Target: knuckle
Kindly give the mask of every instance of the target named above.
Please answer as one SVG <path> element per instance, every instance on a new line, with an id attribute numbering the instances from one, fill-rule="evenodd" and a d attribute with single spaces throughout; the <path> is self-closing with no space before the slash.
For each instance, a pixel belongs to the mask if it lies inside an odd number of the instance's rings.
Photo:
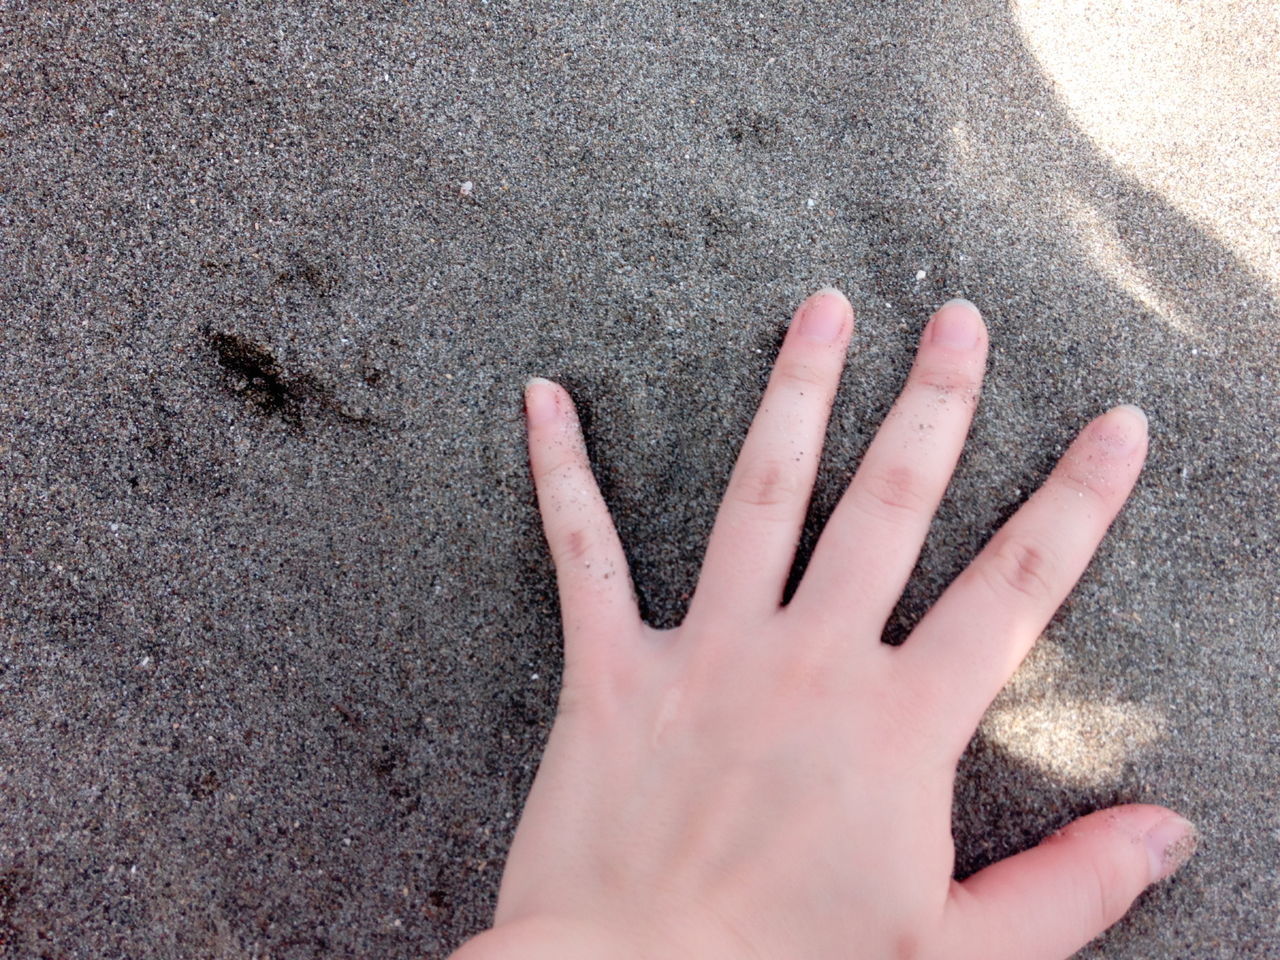
<path id="1" fill-rule="evenodd" d="M 777 681 L 777 688 L 789 712 L 794 709 L 793 705 L 797 703 L 814 704 L 830 700 L 836 685 L 836 679 L 826 665 L 812 662 L 811 658 L 800 657 L 780 671 Z"/>
<path id="2" fill-rule="evenodd" d="M 1116 922 L 1127 910 L 1131 902 L 1125 891 L 1125 876 L 1114 860 L 1106 857 L 1095 857 L 1090 860 L 1087 883 L 1091 890 L 1084 897 L 1088 909 L 1095 913 L 1088 925 L 1088 930 L 1093 931 Z"/>
<path id="3" fill-rule="evenodd" d="M 923 946 L 919 935 L 913 931 L 898 934 L 894 939 L 891 956 L 895 960 L 920 960 L 925 956 Z"/>
<path id="4" fill-rule="evenodd" d="M 566 665 L 558 697 L 557 714 L 564 717 L 584 716 L 601 725 L 606 725 L 620 716 L 641 694 L 644 678 L 638 662 L 623 656 L 597 655 Z"/>
<path id="5" fill-rule="evenodd" d="M 569 562 L 575 562 L 585 559 L 591 552 L 591 539 L 583 528 L 574 528 L 567 531 L 564 535 L 562 542 L 563 559 Z"/>
<path id="6" fill-rule="evenodd" d="M 794 358 L 780 360 L 774 369 L 778 382 L 786 386 L 801 389 L 827 389 L 831 379 L 821 368 L 814 364 L 801 361 Z"/>
<path id="7" fill-rule="evenodd" d="M 595 698 L 592 689 L 586 685 L 571 681 L 569 677 L 565 677 L 560 688 L 557 704 L 557 717 L 564 717 L 576 716 L 584 711 L 589 711 Z"/>
<path id="8" fill-rule="evenodd" d="M 744 463 L 734 476 L 730 494 L 736 502 L 750 506 L 763 507 L 773 507 L 794 501 L 798 493 L 798 481 L 794 471 L 785 462 L 772 458 L 766 458 Z"/>
<path id="9" fill-rule="evenodd" d="M 1056 485 L 1068 492 L 1091 501 L 1107 501 L 1110 497 L 1113 487 L 1101 470 L 1089 470 L 1087 464 L 1068 460 L 1064 462 L 1051 474 L 1048 482 Z"/>
<path id="10" fill-rule="evenodd" d="M 1142 863 L 1141 876 L 1145 878 L 1145 850 L 1135 844 L 1135 838 L 1118 827 L 1110 816 L 1102 813 L 1071 822 L 1041 841 L 1041 847 L 1057 848 L 1056 856 L 1073 860 L 1080 866 L 1070 874 L 1073 879 L 1065 891 L 1071 902 L 1075 919 L 1086 938 L 1116 922 L 1127 912 L 1139 890 L 1145 885 L 1134 873 L 1135 853 Z"/>
<path id="11" fill-rule="evenodd" d="M 617 703 L 616 698 L 612 696 L 608 684 L 599 679 L 593 680 L 578 679 L 566 675 L 562 683 L 557 704 L 557 718 L 566 720 L 583 716 L 599 720 L 608 716 Z"/>
<path id="12" fill-rule="evenodd" d="M 880 469 L 871 471 L 861 482 L 856 482 L 864 502 L 881 515 L 894 516 L 905 514 L 915 515 L 928 509 L 930 498 L 924 489 L 925 485 L 918 471 L 905 464 L 896 464 Z"/>
<path id="13" fill-rule="evenodd" d="M 927 389 L 938 394 L 956 397 L 968 403 L 976 403 L 980 381 L 979 374 L 968 365 L 954 364 L 926 363 L 918 366 L 913 372 L 911 379 L 911 386 Z"/>
<path id="14" fill-rule="evenodd" d="M 990 554 L 973 569 L 980 571 L 990 587 L 1000 595 L 1019 594 L 1037 603 L 1045 603 L 1053 600 L 1056 563 L 1050 551 L 1042 545 L 1024 537 L 1007 536 L 998 538 L 992 545 Z"/>
<path id="15" fill-rule="evenodd" d="M 570 478 L 578 474 L 582 467 L 582 459 L 576 455 L 572 454 L 541 460 L 535 464 L 533 470 L 535 482 L 540 485 L 547 485 L 559 480 Z"/>

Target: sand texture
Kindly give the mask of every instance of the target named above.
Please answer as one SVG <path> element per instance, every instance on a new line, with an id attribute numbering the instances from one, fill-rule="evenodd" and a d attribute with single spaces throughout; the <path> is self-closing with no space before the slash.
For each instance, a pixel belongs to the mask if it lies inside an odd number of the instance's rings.
<path id="1" fill-rule="evenodd" d="M 956 837 L 963 874 L 1033 843 L 1074 816 L 1119 801 L 1166 802 L 1200 825 L 1203 848 L 1178 878 L 1143 895 L 1128 918 L 1080 955 L 1114 960 L 1280 956 L 1277 461 L 1280 270 L 1280 14 L 1266 2 L 925 2 L 557 3 L 6 2 L 0 10 L 0 955 L 28 958 L 439 958 L 488 921 L 512 829 L 552 720 L 561 660 L 556 591 L 528 473 L 519 394 L 528 375 L 554 377 L 572 390 L 650 622 L 679 624 L 719 498 L 792 308 L 817 286 L 836 283 L 855 301 L 859 328 L 833 418 L 801 562 L 902 381 L 929 310 L 959 294 L 983 307 L 992 335 L 988 379 L 969 445 L 889 635 L 900 637 L 1046 472 L 1084 421 L 1119 401 L 1140 404 L 1151 416 L 1151 458 L 1132 499 L 1084 579 L 980 730 L 959 771 Z"/>

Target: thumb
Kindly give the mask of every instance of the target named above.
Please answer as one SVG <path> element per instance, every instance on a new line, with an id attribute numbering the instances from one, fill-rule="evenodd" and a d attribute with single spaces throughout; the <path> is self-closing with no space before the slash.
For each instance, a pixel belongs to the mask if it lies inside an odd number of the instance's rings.
<path id="1" fill-rule="evenodd" d="M 987 867 L 953 888 L 948 940 L 960 948 L 957 955 L 968 956 L 964 946 L 988 960 L 1064 960 L 1122 917 L 1138 895 L 1149 885 L 1174 873 L 1194 852 L 1197 834 L 1190 823 L 1163 807 L 1137 804 L 1110 808 L 1080 818 L 1031 849 Z"/>

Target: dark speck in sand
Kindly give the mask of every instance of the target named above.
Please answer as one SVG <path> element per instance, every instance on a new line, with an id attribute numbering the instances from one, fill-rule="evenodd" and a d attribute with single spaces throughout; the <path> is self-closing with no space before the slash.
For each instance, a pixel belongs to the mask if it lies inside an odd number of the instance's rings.
<path id="1" fill-rule="evenodd" d="M 235 393 L 256 406 L 264 413 L 278 416 L 295 425 L 299 425 L 301 404 L 307 396 L 317 392 L 317 385 L 312 377 L 305 375 L 290 378 L 268 349 L 238 334 L 218 331 L 206 327 L 203 335 L 216 354 L 219 365 L 230 374 Z"/>

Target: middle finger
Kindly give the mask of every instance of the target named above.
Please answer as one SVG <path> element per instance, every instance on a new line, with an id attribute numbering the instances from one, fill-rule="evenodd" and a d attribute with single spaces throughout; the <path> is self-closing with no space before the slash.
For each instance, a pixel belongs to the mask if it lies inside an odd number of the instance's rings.
<path id="1" fill-rule="evenodd" d="M 806 572 L 789 607 L 830 622 L 843 631 L 851 624 L 870 629 L 877 639 L 906 584 L 962 449 L 971 422 L 984 369 L 987 347 L 986 330 L 977 308 L 965 300 L 951 300 L 937 311 L 922 336 L 919 351 L 905 388 L 868 449 L 849 486 L 821 534 Z"/>

